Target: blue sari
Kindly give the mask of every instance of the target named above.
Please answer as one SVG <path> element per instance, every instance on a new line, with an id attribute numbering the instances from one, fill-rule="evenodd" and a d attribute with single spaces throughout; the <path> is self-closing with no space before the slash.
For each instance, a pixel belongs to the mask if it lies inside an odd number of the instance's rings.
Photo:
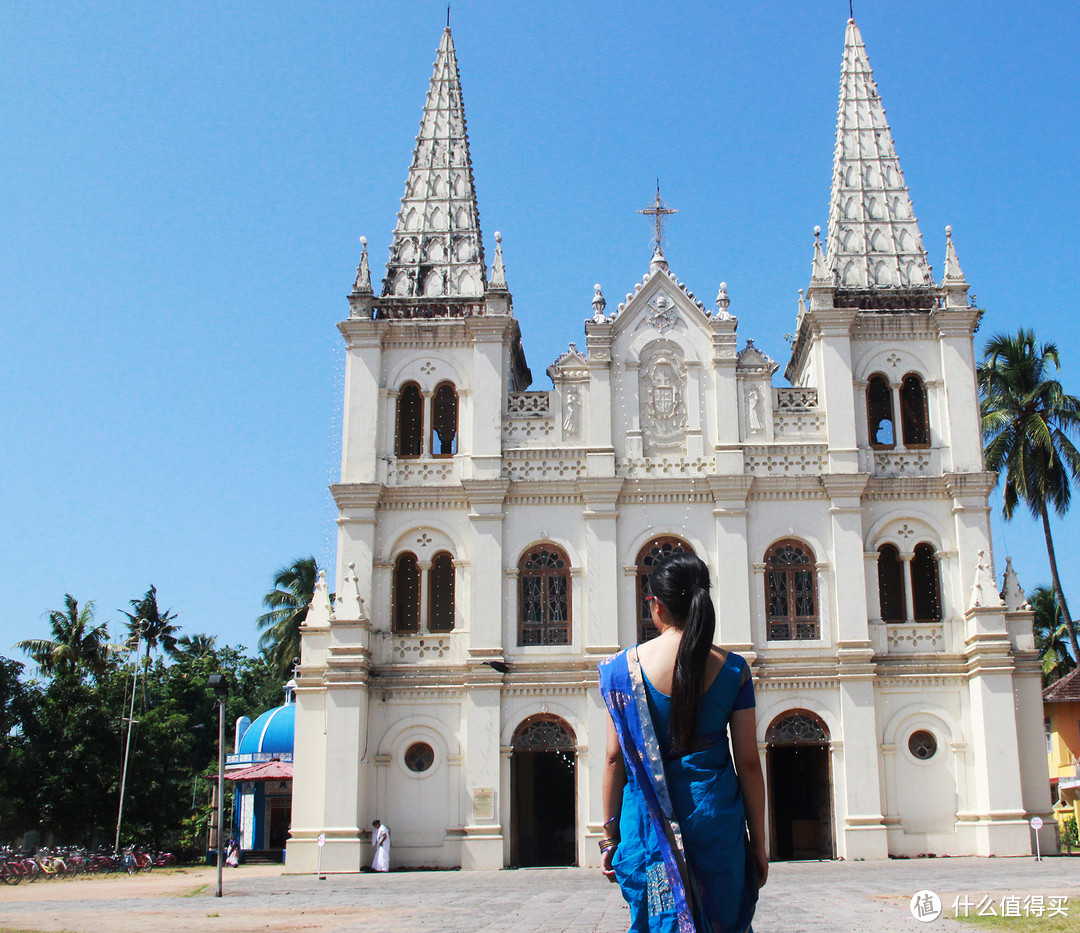
<path id="1" fill-rule="evenodd" d="M 667 721 L 653 722 L 665 698 L 647 682 L 633 647 L 600 664 L 600 689 L 616 729 L 626 765 L 627 782 L 623 790 L 619 843 L 612 865 L 631 912 L 631 930 L 652 933 L 742 933 L 750 928 L 758 893 L 756 866 L 749 850 L 742 798 L 728 746 L 726 724 L 732 710 L 753 704 L 749 670 L 740 656 L 729 653 L 719 674 L 706 693 L 714 707 L 718 705 L 722 727 L 703 733 L 699 722 L 698 739 L 689 753 L 678 757 L 670 752 Z"/>

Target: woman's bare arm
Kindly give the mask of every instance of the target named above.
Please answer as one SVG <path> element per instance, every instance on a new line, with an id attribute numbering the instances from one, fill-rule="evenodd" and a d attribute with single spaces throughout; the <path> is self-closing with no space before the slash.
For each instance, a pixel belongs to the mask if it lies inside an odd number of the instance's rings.
<path id="1" fill-rule="evenodd" d="M 764 780 L 757 745 L 755 711 L 752 707 L 732 712 L 730 722 L 732 753 L 745 808 L 751 845 L 759 874 L 759 886 L 764 886 L 768 873 L 768 857 L 764 826 L 765 794 Z"/>
<path id="2" fill-rule="evenodd" d="M 607 734 L 605 760 L 602 784 L 602 796 L 604 820 L 603 835 L 617 840 L 619 836 L 619 818 L 621 814 L 622 795 L 626 780 L 625 763 L 615 727 L 609 713 L 607 720 Z M 616 880 L 611 864 L 615 849 L 611 847 L 602 853 L 602 872 L 611 882 Z"/>

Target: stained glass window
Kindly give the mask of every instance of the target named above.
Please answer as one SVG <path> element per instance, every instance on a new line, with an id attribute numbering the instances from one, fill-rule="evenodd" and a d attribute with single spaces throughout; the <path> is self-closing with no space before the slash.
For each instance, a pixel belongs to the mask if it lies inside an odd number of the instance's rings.
<path id="1" fill-rule="evenodd" d="M 824 726 L 815 716 L 804 712 L 794 712 L 772 723 L 767 732 L 767 742 L 771 745 L 820 745 L 828 743 L 828 736 Z"/>
<path id="2" fill-rule="evenodd" d="M 657 562 L 673 553 L 694 553 L 690 545 L 675 536 L 660 536 L 646 543 L 638 554 L 636 563 L 637 569 L 638 643 L 644 642 L 657 635 L 658 631 L 652 623 L 651 614 L 647 598 L 649 596 L 648 579 Z"/>
<path id="3" fill-rule="evenodd" d="M 519 645 L 552 645 L 569 644 L 571 619 L 570 608 L 570 564 L 564 553 L 556 545 L 545 543 L 536 546 L 525 553 L 519 563 Z"/>
<path id="4" fill-rule="evenodd" d="M 768 640 L 815 639 L 820 637 L 816 590 L 816 566 L 813 551 L 803 542 L 793 539 L 776 542 L 765 554 L 765 576 Z"/>
<path id="5" fill-rule="evenodd" d="M 428 743 L 418 742 L 410 745 L 404 755 L 404 763 L 411 772 L 421 773 L 427 771 L 432 765 L 434 761 L 434 751 Z"/>
<path id="6" fill-rule="evenodd" d="M 919 730 L 912 733 L 908 741 L 908 746 L 909 750 L 914 757 L 920 760 L 926 760 L 934 756 L 937 750 L 937 743 L 933 734 L 925 730 Z"/>

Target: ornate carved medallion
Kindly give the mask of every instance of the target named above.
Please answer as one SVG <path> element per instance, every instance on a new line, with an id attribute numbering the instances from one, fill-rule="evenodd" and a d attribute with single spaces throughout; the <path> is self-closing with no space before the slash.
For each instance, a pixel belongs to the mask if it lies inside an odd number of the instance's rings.
<path id="1" fill-rule="evenodd" d="M 678 448 L 682 446 L 686 422 L 685 395 L 685 370 L 681 359 L 674 347 L 660 346 L 646 354 L 642 361 L 640 389 L 640 414 L 642 430 L 650 450 Z"/>
<path id="2" fill-rule="evenodd" d="M 646 320 L 662 334 L 676 322 L 678 314 L 674 301 L 662 292 L 652 298 L 648 304 L 645 312 Z"/>

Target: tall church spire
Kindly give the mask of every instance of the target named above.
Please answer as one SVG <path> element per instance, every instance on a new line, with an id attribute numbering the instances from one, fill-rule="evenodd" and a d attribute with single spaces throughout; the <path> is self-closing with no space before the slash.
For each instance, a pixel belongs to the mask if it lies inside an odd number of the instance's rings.
<path id="1" fill-rule="evenodd" d="M 458 67 L 450 27 L 442 33 L 392 243 L 382 297 L 446 298 L 451 297 L 483 297 L 485 289 L 485 265 Z"/>
<path id="2" fill-rule="evenodd" d="M 852 18 L 847 25 L 840 89 L 833 176 L 826 250 L 827 263 L 841 288 L 919 288 L 933 285 L 929 264 L 881 101 L 858 26 Z"/>

